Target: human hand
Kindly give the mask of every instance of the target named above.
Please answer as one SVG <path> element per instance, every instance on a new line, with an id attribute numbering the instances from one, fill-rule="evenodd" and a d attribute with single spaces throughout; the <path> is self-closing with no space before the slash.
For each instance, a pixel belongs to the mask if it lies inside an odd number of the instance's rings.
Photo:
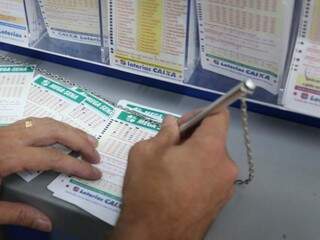
<path id="1" fill-rule="evenodd" d="M 31 127 L 26 127 L 26 120 L 22 120 L 6 127 L 0 128 L 0 180 L 5 177 L 13 173 L 28 170 L 53 170 L 87 179 L 95 180 L 101 178 L 101 172 L 89 163 L 98 163 L 100 158 L 96 150 L 97 142 L 94 138 L 81 130 L 72 127 L 66 124 L 47 118 L 28 118 L 32 123 Z M 0 224 L 8 224 L 21 225 L 44 231 L 49 231 L 53 228 L 50 219 L 38 210 L 30 206 L 20 203 L 16 203 L 0 201 Z M 49 147 L 51 144 L 59 143 L 68 147 L 73 150 L 80 152 L 84 161 L 80 161 L 55 149 Z"/>
<path id="2" fill-rule="evenodd" d="M 124 239 L 150 239 L 195 240 L 203 238 L 210 224 L 217 216 L 222 207 L 226 204 L 232 195 L 234 187 L 234 183 L 238 170 L 235 164 L 230 158 L 226 149 L 226 144 L 228 124 L 228 112 L 223 112 L 216 115 L 207 117 L 189 138 L 181 141 L 179 134 L 179 127 L 176 119 L 170 117 L 166 119 L 158 135 L 150 140 L 143 141 L 135 145 L 130 151 L 123 191 L 123 209 L 113 233 L 113 240 Z M 188 114 L 188 116 L 182 117 L 180 121 L 184 121 L 192 115 Z"/>

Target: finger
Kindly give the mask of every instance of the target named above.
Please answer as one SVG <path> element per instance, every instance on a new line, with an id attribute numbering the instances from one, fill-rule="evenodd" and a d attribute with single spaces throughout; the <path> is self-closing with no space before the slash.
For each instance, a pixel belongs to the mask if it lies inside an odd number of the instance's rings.
<path id="1" fill-rule="evenodd" d="M 183 116 L 178 119 L 178 124 L 179 126 L 183 124 L 193 117 L 194 116 L 198 114 L 198 113 L 202 111 L 203 108 L 198 108 L 200 109 L 196 109 L 183 115 Z"/>
<path id="2" fill-rule="evenodd" d="M 179 129 L 178 123 L 176 118 L 172 116 L 168 115 L 164 120 L 162 124 L 161 128 L 159 132 L 155 137 L 151 139 L 151 143 L 152 142 L 156 144 L 156 146 L 163 147 L 174 145 L 178 143 L 180 138 Z"/>
<path id="3" fill-rule="evenodd" d="M 32 146 L 46 146 L 58 143 L 62 144 L 75 151 L 79 151 L 83 158 L 83 159 L 92 163 L 98 163 L 100 159 L 98 152 L 96 151 L 97 141 L 94 137 L 90 135 L 79 129 L 73 127 L 67 124 L 48 118 L 31 118 L 33 126 L 29 128 L 25 128 L 24 121 L 20 122 L 20 127 L 22 124 L 22 137 L 25 145 Z M 15 124 L 18 126 L 19 122 Z"/>
<path id="4" fill-rule="evenodd" d="M 0 220 L 0 225 L 6 224 L 13 225 L 18 225 L 42 231 L 49 232 L 52 230 L 52 224 L 49 218 L 44 214 L 38 210 L 32 207 L 25 204 L 19 203 L 4 202 L 0 202 L 0 213 L 1 211 Z"/>
<path id="5" fill-rule="evenodd" d="M 201 123 L 200 125 L 195 131 L 190 139 L 199 139 L 206 138 L 217 139 L 221 139 L 222 141 L 226 140 L 229 123 L 229 114 L 228 110 L 225 110 L 217 114 L 206 117 Z"/>
<path id="6" fill-rule="evenodd" d="M 73 175 L 82 178 L 92 180 L 96 180 L 102 177 L 101 171 L 96 168 L 87 162 L 76 159 L 57 150 L 50 148 L 25 147 L 20 149 L 17 154 L 10 159 L 10 161 L 3 161 L 0 166 L 1 170 L 2 177 L 4 177 L 14 173 L 27 170 L 30 171 L 39 171 L 52 170 L 64 173 L 68 175 Z"/>

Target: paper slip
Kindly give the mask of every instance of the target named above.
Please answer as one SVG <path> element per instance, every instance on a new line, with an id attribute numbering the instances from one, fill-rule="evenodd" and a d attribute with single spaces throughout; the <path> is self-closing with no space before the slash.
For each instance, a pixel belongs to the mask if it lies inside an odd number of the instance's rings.
<path id="1" fill-rule="evenodd" d="M 96 137 L 100 134 L 113 110 L 113 106 L 90 94 L 84 95 L 81 91 L 79 92 L 43 76 L 38 76 L 33 82 L 30 94 L 29 93 L 27 108 L 26 106 L 25 116 L 33 116 L 40 117 L 49 116 L 55 118 L 55 119 L 69 124 L 72 126 L 79 128 Z"/>
<path id="2" fill-rule="evenodd" d="M 32 85 L 31 91 L 28 97 L 28 103 L 26 109 L 25 116 L 35 116 L 34 112 L 30 111 L 29 105 L 33 107 L 36 106 L 36 108 L 40 109 L 44 112 L 53 114 L 59 116 L 57 120 L 64 121 L 75 127 L 81 127 L 81 125 L 73 119 L 68 119 L 66 116 L 82 102 L 85 100 L 85 97 L 59 83 L 56 82 L 43 76 L 37 76 L 33 82 Z M 68 120 L 71 122 L 67 122 Z"/>
<path id="3" fill-rule="evenodd" d="M 140 113 L 153 119 L 161 123 L 164 119 L 166 115 L 170 115 L 174 116 L 179 117 L 178 115 L 165 111 L 160 111 L 157 109 L 149 107 L 136 103 L 125 100 L 121 100 L 118 102 L 118 106 L 120 106 L 126 109 L 132 110 L 138 113 Z"/>
<path id="4" fill-rule="evenodd" d="M 187 47 L 188 14 L 189 4 L 189 0 L 174 0 L 176 1 L 166 0 L 146 1 L 122 0 L 109 0 L 110 8 L 110 43 L 109 52 L 111 65 L 139 74 L 143 73 L 152 77 L 157 76 L 176 81 L 182 81 L 184 78 L 184 72 L 185 68 Z"/>
<path id="5" fill-rule="evenodd" d="M 299 34 L 295 48 L 295 50 L 291 66 L 291 71 L 288 79 L 283 101 L 285 107 L 294 111 L 317 117 L 320 117 L 320 1 L 316 0 L 312 0 L 310 1 L 305 1 L 302 17 L 300 24 Z"/>
<path id="6" fill-rule="evenodd" d="M 100 193 L 95 190 L 91 191 L 87 190 L 87 186 L 82 188 L 80 183 L 75 181 L 64 175 L 60 175 L 57 179 L 54 180 L 56 186 L 51 186 L 51 184 L 48 186 L 49 190 L 53 191 L 54 193 L 53 196 L 73 204 L 93 215 L 102 220 L 113 225 L 116 223 L 119 213 L 119 209 L 121 205 L 120 201 L 115 201 L 110 198 L 103 192 Z M 63 189 L 63 191 L 58 191 L 54 192 L 57 189 Z M 76 184 L 72 183 L 75 182 Z"/>
<path id="7" fill-rule="evenodd" d="M 75 42 L 99 46 L 101 45 L 100 29 L 99 8 L 99 1 L 95 0 L 70 1 L 50 0 L 51 1 L 43 0 L 38 0 L 41 10 L 47 29 L 48 33 L 50 37 Z M 109 4 L 105 4 L 106 8 Z M 108 35 L 107 31 L 103 31 L 107 33 L 104 33 Z"/>
<path id="8" fill-rule="evenodd" d="M 87 181 L 72 177 L 61 175 L 51 183 L 48 187 L 54 194 L 54 196 L 69 202 L 83 209 L 109 224 L 114 225 L 120 212 L 121 206 L 123 180 L 125 175 L 129 150 L 136 142 L 153 137 L 160 129 L 159 125 L 146 120 L 119 109 L 116 109 L 112 117 L 109 121 L 106 127 L 99 138 L 99 144 L 98 148 L 101 158 L 101 163 L 96 166 L 104 173 L 102 179 L 95 181 Z M 163 111 L 123 100 L 119 102 L 119 105 L 130 105 L 131 108 L 136 110 L 139 109 L 144 112 L 162 119 L 168 113 Z"/>
<path id="9" fill-rule="evenodd" d="M 59 121 L 65 122 L 75 127 L 79 128 L 96 137 L 100 136 L 101 133 L 105 127 L 108 120 L 113 112 L 114 108 L 105 101 L 85 92 L 79 88 L 71 88 L 43 76 L 37 76 L 33 81 L 31 85 L 23 118 L 32 117 L 39 117 L 37 118 L 49 117 Z M 18 175 L 28 182 L 38 176 L 42 172 L 35 172 L 29 171 L 27 172 L 19 173 Z M 71 150 L 61 145 L 57 144 L 53 147 L 66 154 L 70 154 Z"/>
<path id="10" fill-rule="evenodd" d="M 28 95 L 34 72 L 34 66 L 0 66 L 0 125 L 7 125 L 21 119 L 22 118 L 26 103 L 26 100 Z"/>
<path id="11" fill-rule="evenodd" d="M 114 107 L 110 104 L 104 100 L 92 94 L 85 91 L 78 87 L 73 88 L 73 90 L 82 95 L 86 97 L 84 101 L 82 102 L 80 107 L 74 109 L 71 115 L 76 119 L 82 122 L 82 125 L 85 125 L 86 131 L 97 137 L 98 137 L 105 127 L 109 119 L 112 115 L 114 111 Z"/>
<path id="12" fill-rule="evenodd" d="M 256 85 L 261 87 L 274 94 L 278 94 L 280 82 L 284 76 L 285 65 L 289 43 L 292 18 L 294 7 L 294 1 L 280 0 L 263 0 L 251 1 L 247 0 L 239 1 L 219 1 L 197 0 L 197 8 L 199 24 L 201 63 L 203 68 L 238 80 L 245 80 L 249 78 L 255 81 Z"/>
<path id="13" fill-rule="evenodd" d="M 41 171 L 25 171 L 17 173 L 24 181 L 29 182 L 31 181 L 42 173 Z"/>
<path id="14" fill-rule="evenodd" d="M 34 73 L 34 66 L 0 66 L 0 125 L 7 125 L 19 120 L 23 118 L 23 114 L 25 109 L 26 102 L 29 92 Z M 26 171 L 24 172 L 18 173 L 24 180 L 28 182 L 40 174 L 41 172 Z"/>
<path id="15" fill-rule="evenodd" d="M 0 41 L 5 42 L 12 44 L 16 44 L 22 46 L 28 46 L 28 34 L 27 23 L 24 5 L 24 0 L 0 0 Z"/>

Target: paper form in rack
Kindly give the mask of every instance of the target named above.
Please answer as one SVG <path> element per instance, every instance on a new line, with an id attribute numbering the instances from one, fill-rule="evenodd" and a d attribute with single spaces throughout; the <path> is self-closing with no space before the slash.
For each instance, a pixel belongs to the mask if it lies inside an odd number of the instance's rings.
<path id="1" fill-rule="evenodd" d="M 34 67 L 30 66 L 0 66 L 0 126 L 9 124 L 21 119 L 25 108 L 27 98 L 34 73 Z"/>
<path id="2" fill-rule="evenodd" d="M 28 46 L 28 33 L 26 15 L 23 0 L 0 0 L 0 41 L 1 41 L 13 44 L 13 43 L 22 46 Z"/>
<path id="3" fill-rule="evenodd" d="M 96 166 L 104 173 L 102 179 L 95 181 L 86 181 L 71 177 L 71 178 L 62 175 L 51 183 L 48 187 L 49 190 L 53 191 L 55 196 L 76 205 L 94 215 L 102 220 L 114 225 L 119 215 L 122 201 L 122 191 L 123 179 L 126 171 L 128 154 L 131 147 L 136 143 L 144 139 L 148 139 L 156 134 L 159 130 L 159 126 L 144 120 L 120 109 L 117 109 L 100 137 L 98 149 L 101 157 L 101 163 Z M 137 110 L 139 108 L 151 116 L 158 116 L 162 119 L 167 112 L 152 108 L 126 101 L 120 101 L 118 105 L 129 105 Z"/>
<path id="4" fill-rule="evenodd" d="M 186 58 L 186 46 L 189 0 L 177 0 L 173 1 L 165 0 L 158 0 L 154 1 L 146 0 L 137 1 L 131 0 L 110 0 L 110 42 L 109 46 L 110 64 L 139 74 L 145 74 L 149 76 L 157 76 L 172 80 L 182 81 L 184 78 L 184 73 Z"/>
<path id="5" fill-rule="evenodd" d="M 294 4 L 294 0 L 197 0 L 197 8 L 199 24 L 201 63 L 203 68 L 238 80 L 246 80 L 248 77 L 255 81 L 256 85 L 261 87 L 274 94 L 278 93 L 280 82 L 284 76 L 285 64 L 287 55 Z"/>
<path id="6" fill-rule="evenodd" d="M 304 13 L 301 20 L 299 33 L 291 66 L 291 71 L 288 79 L 283 102 L 285 107 L 294 111 L 318 117 L 320 116 L 319 112 L 320 108 L 320 1 L 316 0 L 304 1 Z"/>
<path id="7" fill-rule="evenodd" d="M 53 38 L 94 45 L 99 46 L 101 45 L 100 30 L 100 21 L 99 17 L 100 13 L 99 8 L 99 0 L 76 0 L 72 1 L 50 0 L 38 0 L 49 36 Z M 106 25 L 105 34 L 108 35 L 107 27 Z"/>
<path id="8" fill-rule="evenodd" d="M 39 39 L 42 37 L 46 30 L 45 28 L 45 24 L 44 24 L 37 0 L 24 0 L 25 4 L 25 10 L 27 14 L 28 25 L 29 35 L 29 46 L 33 46 L 38 43 Z"/>

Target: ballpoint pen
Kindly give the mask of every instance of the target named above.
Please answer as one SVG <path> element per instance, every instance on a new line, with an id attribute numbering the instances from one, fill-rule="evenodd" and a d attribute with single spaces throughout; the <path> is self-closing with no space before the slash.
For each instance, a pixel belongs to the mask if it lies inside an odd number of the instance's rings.
<path id="1" fill-rule="evenodd" d="M 196 128 L 206 116 L 212 115 L 218 113 L 218 112 L 232 104 L 239 99 L 247 95 L 253 94 L 254 91 L 256 87 L 253 81 L 250 79 L 240 83 L 230 90 L 225 94 L 220 97 L 215 101 L 204 108 L 198 113 L 190 118 L 187 122 L 184 123 L 179 126 L 181 136 L 185 136 Z"/>

